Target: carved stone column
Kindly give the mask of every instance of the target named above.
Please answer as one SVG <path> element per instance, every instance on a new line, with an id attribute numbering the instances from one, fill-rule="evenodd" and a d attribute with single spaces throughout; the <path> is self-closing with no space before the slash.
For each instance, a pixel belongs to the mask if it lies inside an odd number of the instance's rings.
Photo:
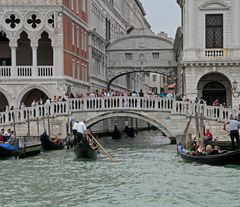
<path id="1" fill-rule="evenodd" d="M 16 77 L 17 75 L 16 59 L 16 46 L 11 46 L 11 63 L 12 61 L 11 75 L 12 77 Z"/>
<path id="2" fill-rule="evenodd" d="M 33 63 L 32 68 L 32 75 L 33 77 L 37 77 L 38 75 L 37 59 L 37 46 L 35 45 L 30 46 L 32 47 L 32 65 Z"/>

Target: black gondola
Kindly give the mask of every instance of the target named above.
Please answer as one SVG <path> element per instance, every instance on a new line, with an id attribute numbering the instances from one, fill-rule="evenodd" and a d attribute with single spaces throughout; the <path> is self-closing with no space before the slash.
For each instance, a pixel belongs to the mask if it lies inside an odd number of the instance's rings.
<path id="1" fill-rule="evenodd" d="M 112 134 L 112 139 L 121 139 L 121 134 L 119 130 L 118 131 L 114 131 Z"/>
<path id="2" fill-rule="evenodd" d="M 82 143 L 84 142 L 81 142 L 77 143 L 74 147 L 74 151 L 76 155 L 77 159 L 85 158 L 94 160 L 98 158 L 99 152 L 97 148 L 95 149 L 94 149 L 90 146 L 88 142 Z"/>
<path id="3" fill-rule="evenodd" d="M 240 149 L 233 151 L 224 151 L 221 153 L 213 155 L 194 155 L 190 154 L 188 150 L 186 150 L 183 146 L 179 145 L 177 148 L 177 150 L 183 160 L 189 162 L 196 162 L 200 164 L 217 165 L 222 166 L 230 164 L 235 165 L 240 165 Z"/>
<path id="4" fill-rule="evenodd" d="M 135 129 L 131 127 L 130 128 L 126 126 L 124 130 L 122 130 L 126 133 L 124 134 L 127 134 L 128 137 L 135 137 Z"/>
<path id="5" fill-rule="evenodd" d="M 42 148 L 44 150 L 59 150 L 64 149 L 64 145 L 63 142 L 58 140 L 59 139 L 53 140 L 51 140 L 48 135 L 44 132 L 40 137 Z"/>
<path id="6" fill-rule="evenodd" d="M 119 129 L 118 130 L 117 126 L 114 126 L 114 131 L 112 133 L 112 139 L 121 139 L 121 133 Z"/>

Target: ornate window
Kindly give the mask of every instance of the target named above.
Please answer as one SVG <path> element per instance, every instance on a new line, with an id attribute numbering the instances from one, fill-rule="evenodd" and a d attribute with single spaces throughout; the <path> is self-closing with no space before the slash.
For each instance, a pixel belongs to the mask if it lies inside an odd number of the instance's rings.
<path id="1" fill-rule="evenodd" d="M 125 53 L 125 60 L 132 60 L 133 59 L 132 54 L 133 53 Z"/>
<path id="2" fill-rule="evenodd" d="M 106 20 L 105 24 L 106 22 L 106 40 L 107 42 L 110 41 L 111 37 L 111 22 L 109 18 L 108 20 L 107 16 L 105 22 Z"/>
<path id="3" fill-rule="evenodd" d="M 20 19 L 19 19 L 13 14 L 12 14 L 9 16 L 10 17 L 5 20 L 6 24 L 8 24 L 12 29 L 16 27 L 16 25 L 20 23 Z"/>
<path id="4" fill-rule="evenodd" d="M 223 14 L 206 14 L 206 48 L 223 48 Z"/>
<path id="5" fill-rule="evenodd" d="M 54 15 L 51 15 L 48 19 L 48 21 L 47 19 L 48 24 L 52 26 L 53 29 L 54 27 Z"/>
<path id="6" fill-rule="evenodd" d="M 27 21 L 27 23 L 31 25 L 34 30 L 41 22 L 41 20 L 37 17 L 38 16 L 34 14 L 32 15 L 31 16 Z"/>
<path id="7" fill-rule="evenodd" d="M 159 52 L 153 52 L 152 55 L 152 59 L 155 60 L 159 60 Z"/>

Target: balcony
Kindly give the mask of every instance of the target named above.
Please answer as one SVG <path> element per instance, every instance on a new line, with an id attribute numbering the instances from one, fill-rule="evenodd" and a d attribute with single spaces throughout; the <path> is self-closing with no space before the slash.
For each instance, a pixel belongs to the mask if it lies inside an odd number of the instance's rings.
<path id="1" fill-rule="evenodd" d="M 7 78 L 26 77 L 42 77 L 40 78 L 48 77 L 52 77 L 54 74 L 54 66 L 37 66 L 37 70 L 35 70 L 33 66 L 18 66 L 14 67 L 10 66 L 0 66 L 0 79 Z"/>
<path id="2" fill-rule="evenodd" d="M 218 57 L 227 57 L 227 49 L 225 48 L 215 48 L 213 49 L 205 49 L 205 57 L 215 57 L 213 58 Z"/>

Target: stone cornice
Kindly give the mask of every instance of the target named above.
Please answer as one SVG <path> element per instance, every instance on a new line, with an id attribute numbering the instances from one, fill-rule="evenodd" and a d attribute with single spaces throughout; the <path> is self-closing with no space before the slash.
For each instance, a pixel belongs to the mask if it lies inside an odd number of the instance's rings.
<path id="1" fill-rule="evenodd" d="M 183 61 L 185 62 L 182 62 L 179 64 L 185 67 L 190 66 L 207 67 L 205 66 L 209 67 L 213 66 L 212 67 L 216 66 L 214 67 L 223 66 L 240 66 L 240 61 L 236 61 L 226 62 L 223 61 L 223 62 L 197 62 Z"/>
<path id="2" fill-rule="evenodd" d="M 205 3 L 200 6 L 200 10 L 226 10 L 230 9 L 230 6 L 226 3 L 222 1 L 218 1 L 214 0 L 215 1 L 210 1 Z"/>

